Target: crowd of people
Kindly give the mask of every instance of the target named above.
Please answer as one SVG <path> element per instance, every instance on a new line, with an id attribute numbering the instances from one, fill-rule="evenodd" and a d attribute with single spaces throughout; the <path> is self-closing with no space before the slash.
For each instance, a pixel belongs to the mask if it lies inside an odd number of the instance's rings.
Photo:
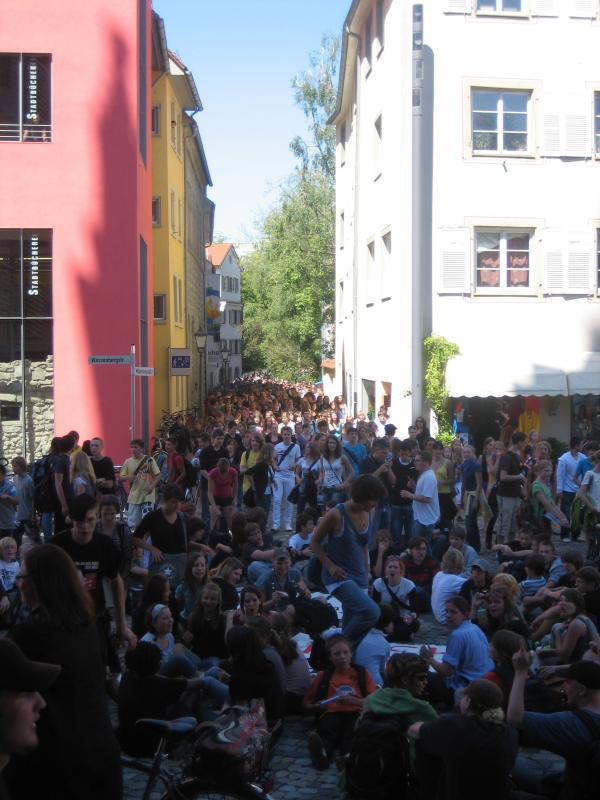
<path id="1" fill-rule="evenodd" d="M 369 749 L 377 741 L 380 800 L 409 784 L 418 797 L 471 798 L 482 794 L 506 799 L 511 791 L 550 796 L 560 784 L 572 797 L 589 798 L 598 776 L 591 750 L 600 737 L 600 575 L 594 549 L 600 510 L 600 448 L 575 438 L 557 461 L 538 434 L 513 433 L 509 447 L 486 439 L 482 453 L 456 439 L 449 447 L 432 437 L 422 416 L 400 438 L 384 407 L 371 422 L 362 411 L 354 419 L 340 397 L 331 401 L 309 385 L 276 384 L 261 378 L 209 396 L 204 420 L 177 420 L 164 439 L 131 441 L 131 455 L 116 469 L 98 437 L 80 444 L 77 431 L 54 439 L 49 454 L 30 470 L 22 457 L 12 460 L 13 478 L 0 466 L 0 709 L 0 769 L 12 797 L 121 797 L 120 749 L 134 756 L 152 755 L 159 734 L 134 725 L 140 717 L 215 719 L 226 705 L 262 698 L 269 723 L 278 727 L 289 713 L 315 715 L 307 746 L 315 769 L 327 769 L 334 759 L 345 774 L 348 793 L 358 797 Z M 446 628 L 447 643 L 442 656 L 429 644 L 412 653 L 393 654 L 394 643 L 412 643 L 426 613 Z M 564 775 L 546 774 L 519 752 L 519 743 L 544 747 L 567 759 Z M 114 732 L 107 697 L 117 702 L 119 723 Z M 15 728 L 15 714 L 26 714 L 27 735 Z M 586 560 L 577 541 L 582 536 L 590 541 Z M 307 634 L 313 646 L 309 659 L 302 645 Z"/>

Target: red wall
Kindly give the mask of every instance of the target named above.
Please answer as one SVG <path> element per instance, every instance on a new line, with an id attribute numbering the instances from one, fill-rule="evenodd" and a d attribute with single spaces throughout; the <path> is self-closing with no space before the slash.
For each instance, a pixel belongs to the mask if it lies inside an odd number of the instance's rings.
<path id="1" fill-rule="evenodd" d="M 53 228 L 53 298 L 55 378 L 55 425 L 57 435 L 76 428 L 84 439 L 98 434 L 106 440 L 105 452 L 118 461 L 127 455 L 130 436 L 130 375 L 128 367 L 92 367 L 87 364 L 88 355 L 126 354 L 133 342 L 140 354 L 139 237 L 143 236 L 148 247 L 148 363 L 152 366 L 152 257 L 150 147 L 150 0 L 146 0 L 147 30 L 147 170 L 139 153 L 138 32 L 138 0 L 54 0 L 42 4 L 37 0 L 1 0 L 0 52 L 36 52 L 52 54 L 52 143 L 0 143 L 0 228 Z M 138 378 L 137 435 L 141 434 L 140 382 Z M 150 378 L 149 412 L 151 434 L 153 400 Z"/>

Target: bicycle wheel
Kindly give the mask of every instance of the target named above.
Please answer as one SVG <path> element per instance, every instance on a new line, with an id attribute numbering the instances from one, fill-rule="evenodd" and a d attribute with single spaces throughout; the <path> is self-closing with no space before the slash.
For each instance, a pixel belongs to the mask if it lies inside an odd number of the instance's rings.
<path id="1" fill-rule="evenodd" d="M 160 800 L 275 800 L 272 796 L 258 788 L 249 787 L 247 788 L 233 789 L 221 788 L 213 784 L 208 784 L 204 781 L 197 779 L 190 779 L 177 784 L 174 789 L 165 793 Z"/>

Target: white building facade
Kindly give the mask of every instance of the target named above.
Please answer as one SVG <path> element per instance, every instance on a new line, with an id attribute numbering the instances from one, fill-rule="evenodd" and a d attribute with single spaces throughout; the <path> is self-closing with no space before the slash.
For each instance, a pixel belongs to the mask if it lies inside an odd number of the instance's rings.
<path id="1" fill-rule="evenodd" d="M 240 263 L 235 247 L 231 244 L 212 244 L 207 250 L 211 275 L 209 282 L 219 293 L 218 297 L 220 316 L 214 320 L 213 335 L 209 335 L 207 355 L 207 367 L 209 387 L 229 383 L 242 376 L 242 357 L 243 353 L 242 332 L 242 319 L 243 307 L 241 293 L 241 280 Z"/>
<path id="2" fill-rule="evenodd" d="M 461 355 L 450 362 L 446 375 L 458 432 L 463 425 L 480 441 L 505 413 L 528 428 L 521 414 L 536 415 L 541 434 L 565 440 L 573 433 L 600 435 L 600 316 L 598 268 L 600 217 L 600 26 L 598 0 L 427 0 L 419 5 L 398 0 L 355 0 L 346 19 L 337 109 L 334 116 L 337 132 L 336 387 L 356 410 L 388 405 L 401 434 L 424 411 L 422 342 L 431 332 L 459 345 Z"/>

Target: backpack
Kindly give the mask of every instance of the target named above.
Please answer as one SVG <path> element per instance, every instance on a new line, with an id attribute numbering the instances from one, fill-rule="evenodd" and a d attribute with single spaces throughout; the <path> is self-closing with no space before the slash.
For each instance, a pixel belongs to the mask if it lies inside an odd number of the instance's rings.
<path id="1" fill-rule="evenodd" d="M 348 795 L 357 800 L 367 800 L 371 798 L 379 800 L 401 800 L 412 796 L 413 779 L 410 771 L 409 748 L 405 730 L 406 726 L 399 717 L 392 715 L 378 715 L 368 712 L 363 717 L 355 730 L 350 751 L 345 764 L 345 782 Z"/>
<path id="2" fill-rule="evenodd" d="M 46 455 L 32 464 L 30 468 L 30 474 L 34 484 L 34 505 L 36 512 L 41 513 L 53 512 L 57 510 L 57 499 L 54 484 L 54 478 L 51 467 L 50 460 L 50 456 Z"/>
<path id="3" fill-rule="evenodd" d="M 196 486 L 198 482 L 198 474 L 196 469 L 193 465 L 190 460 L 184 457 L 184 461 L 185 475 L 184 484 L 185 488 L 192 488 Z"/>

